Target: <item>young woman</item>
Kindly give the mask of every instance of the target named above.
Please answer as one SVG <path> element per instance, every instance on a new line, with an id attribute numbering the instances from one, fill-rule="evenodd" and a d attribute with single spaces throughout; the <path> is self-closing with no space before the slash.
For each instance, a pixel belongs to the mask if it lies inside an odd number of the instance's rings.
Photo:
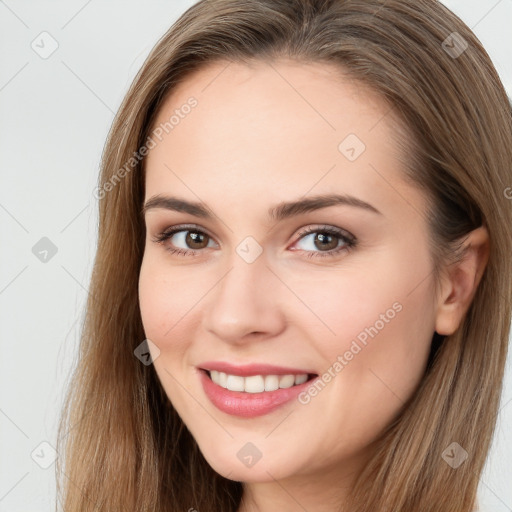
<path id="1" fill-rule="evenodd" d="M 95 192 L 100 204 L 99 238 L 79 361 L 61 422 L 60 450 L 67 456 L 57 464 L 63 511 L 233 511 L 469 512 L 477 508 L 476 491 L 496 422 L 511 322 L 512 117 L 507 95 L 488 56 L 470 29 L 443 5 L 430 0 L 202 0 L 189 9 L 158 42 L 135 79 L 115 119 L 104 152 L 99 186 Z"/>

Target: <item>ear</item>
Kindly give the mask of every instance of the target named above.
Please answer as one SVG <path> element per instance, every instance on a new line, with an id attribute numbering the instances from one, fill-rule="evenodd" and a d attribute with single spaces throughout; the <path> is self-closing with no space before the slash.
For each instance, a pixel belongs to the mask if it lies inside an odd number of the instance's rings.
<path id="1" fill-rule="evenodd" d="M 446 268 L 446 275 L 443 279 L 440 296 L 438 297 L 435 330 L 439 335 L 451 335 L 457 330 L 465 314 L 469 308 L 488 261 L 489 255 L 489 240 L 488 231 L 483 225 L 468 234 L 464 243 L 465 251 L 461 261 Z"/>

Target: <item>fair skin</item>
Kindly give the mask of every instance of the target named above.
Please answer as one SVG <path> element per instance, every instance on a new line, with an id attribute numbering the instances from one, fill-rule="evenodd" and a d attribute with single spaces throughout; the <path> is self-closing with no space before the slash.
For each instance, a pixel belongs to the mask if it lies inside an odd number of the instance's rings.
<path id="1" fill-rule="evenodd" d="M 159 194 L 204 204 L 215 214 L 209 219 L 161 207 L 149 208 L 145 214 L 147 237 L 139 284 L 141 314 L 146 335 L 160 351 L 153 365 L 169 399 L 196 440 L 207 462 L 221 475 L 244 483 L 244 500 L 238 512 L 282 510 L 330 511 L 344 502 L 345 494 L 371 454 L 371 445 L 417 389 L 425 369 L 433 333 L 450 334 L 456 330 L 473 297 L 488 255 L 488 234 L 480 227 L 465 242 L 469 249 L 465 259 L 445 276 L 440 296 L 434 297 L 431 259 L 429 255 L 425 195 L 402 180 L 403 165 L 394 142 L 392 117 L 380 99 L 347 79 L 333 66 L 282 61 L 271 63 L 215 63 L 199 70 L 179 85 L 160 110 L 154 126 L 164 122 L 193 95 L 199 104 L 151 149 L 146 160 L 145 203 Z M 248 419 L 222 412 L 208 399 L 200 382 L 198 365 L 205 361 L 227 361 L 234 364 L 265 363 L 312 370 L 321 376 L 366 328 L 373 326 L 388 311 L 392 311 L 373 338 L 306 405 L 294 400 L 267 414 Z M 268 209 L 280 203 L 326 194 L 347 194 L 368 203 L 379 212 L 347 204 L 338 204 L 276 220 L 267 218 Z M 352 162 L 337 148 L 348 134 L 354 134 L 367 148 Z M 237 246 L 250 235 L 264 251 L 250 264 L 236 252 Z M 355 247 L 345 251 L 346 242 L 335 234 L 327 245 L 317 241 L 325 226 L 345 231 L 357 239 Z M 247 468 L 236 454 L 249 441 L 263 454 L 257 463 Z M 163 230 L 184 224 L 193 224 L 160 244 L 154 240 Z M 203 232 L 202 242 L 190 245 L 185 236 Z M 168 248 L 195 251 L 193 255 L 171 254 Z M 300 236 L 304 227 L 311 227 L 313 233 Z"/>

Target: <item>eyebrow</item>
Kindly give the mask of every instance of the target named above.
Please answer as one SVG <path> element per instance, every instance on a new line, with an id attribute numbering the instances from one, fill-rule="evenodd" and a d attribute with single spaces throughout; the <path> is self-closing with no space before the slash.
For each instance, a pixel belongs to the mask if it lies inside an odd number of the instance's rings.
<path id="1" fill-rule="evenodd" d="M 360 199 L 350 195 L 329 194 L 308 197 L 289 202 L 283 202 L 271 207 L 268 211 L 268 217 L 270 221 L 280 221 L 293 216 L 306 213 L 331 206 L 344 205 L 363 209 L 379 215 L 383 215 L 380 211 L 370 204 Z M 174 211 L 187 213 L 194 216 L 209 220 L 213 220 L 216 216 L 211 209 L 201 202 L 193 202 L 175 197 L 158 194 L 150 198 L 144 205 L 140 213 L 145 216 L 148 211 L 154 209 L 165 209 Z"/>

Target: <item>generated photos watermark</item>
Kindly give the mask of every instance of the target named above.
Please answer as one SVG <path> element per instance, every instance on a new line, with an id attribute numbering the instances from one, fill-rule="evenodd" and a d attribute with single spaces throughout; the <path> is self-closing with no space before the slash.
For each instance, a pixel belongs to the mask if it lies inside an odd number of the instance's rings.
<path id="1" fill-rule="evenodd" d="M 185 119 L 198 104 L 196 97 L 190 97 L 185 104 L 174 110 L 174 114 L 166 121 L 158 125 L 147 138 L 145 143 L 139 148 L 117 172 L 111 176 L 109 180 L 98 187 L 93 192 L 93 196 L 97 199 L 103 199 L 108 192 L 112 191 L 121 180 L 136 167 L 139 162 L 147 155 L 149 151 L 157 146 L 157 144 L 163 140 L 163 135 L 169 133 Z"/>
<path id="2" fill-rule="evenodd" d="M 386 312 L 379 315 L 379 319 L 375 321 L 373 325 L 362 330 L 351 343 L 349 348 L 343 354 L 337 356 L 336 361 L 307 388 L 299 394 L 297 398 L 300 403 L 304 405 L 309 403 L 311 399 L 319 394 L 331 380 L 335 378 L 354 358 L 358 354 L 368 345 L 369 338 L 373 339 L 384 329 L 386 325 L 390 323 L 403 308 L 401 302 L 395 302 Z"/>

